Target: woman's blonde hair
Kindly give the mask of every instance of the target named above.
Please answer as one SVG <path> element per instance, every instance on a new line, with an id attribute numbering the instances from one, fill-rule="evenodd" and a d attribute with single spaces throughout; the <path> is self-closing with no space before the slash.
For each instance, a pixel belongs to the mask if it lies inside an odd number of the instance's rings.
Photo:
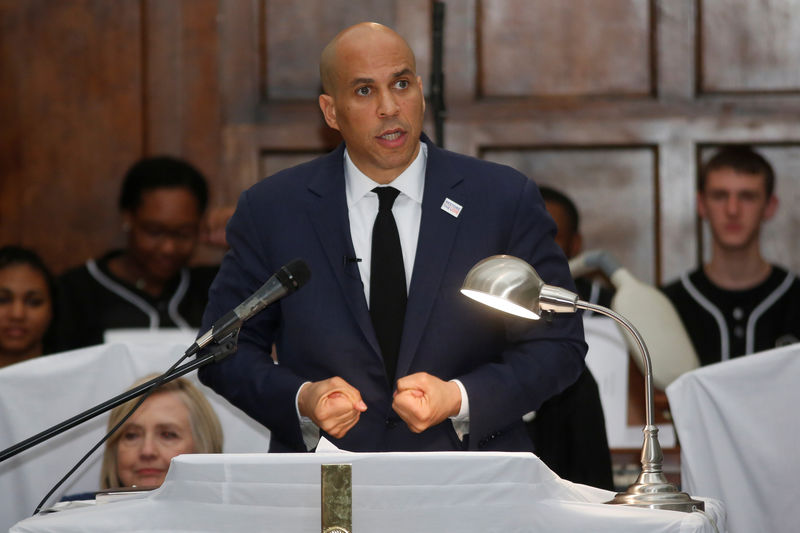
<path id="1" fill-rule="evenodd" d="M 189 411 L 191 427 L 195 453 L 222 453 L 223 435 L 219 419 L 208 401 L 200 390 L 185 378 L 178 378 L 158 387 L 151 395 L 166 393 L 177 393 Z M 123 433 L 120 428 L 108 440 L 105 447 L 101 471 L 101 489 L 121 488 L 117 470 L 117 446 Z M 111 410 L 107 427 L 108 431 L 122 420 L 140 398 L 137 397 L 116 407 Z M 159 374 L 152 374 L 138 380 L 128 389 L 132 389 L 155 378 Z"/>

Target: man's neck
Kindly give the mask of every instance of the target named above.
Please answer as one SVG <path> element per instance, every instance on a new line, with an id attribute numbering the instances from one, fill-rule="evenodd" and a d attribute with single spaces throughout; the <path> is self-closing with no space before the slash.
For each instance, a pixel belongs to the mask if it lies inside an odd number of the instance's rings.
<path id="1" fill-rule="evenodd" d="M 757 286 L 768 278 L 772 270 L 772 266 L 763 259 L 757 246 L 743 250 L 726 250 L 715 247 L 712 253 L 711 261 L 704 265 L 704 272 L 711 282 L 723 289 L 732 290 L 744 290 Z"/>

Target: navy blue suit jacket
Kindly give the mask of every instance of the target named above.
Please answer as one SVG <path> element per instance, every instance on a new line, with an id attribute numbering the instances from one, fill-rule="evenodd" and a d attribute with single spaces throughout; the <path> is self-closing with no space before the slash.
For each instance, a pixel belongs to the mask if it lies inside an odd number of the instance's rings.
<path id="1" fill-rule="evenodd" d="M 554 242 L 555 224 L 547 213 L 534 182 L 508 167 L 441 150 L 424 137 L 428 150 L 420 231 L 397 367 L 397 377 L 425 371 L 444 380 L 459 379 L 468 391 L 470 414 L 470 436 L 460 442 L 449 419 L 417 435 L 391 409 L 393 384 L 388 383 L 357 265 L 344 259 L 355 255 L 350 234 L 345 191 L 343 145 L 327 155 L 266 178 L 242 194 L 226 232 L 231 247 L 210 290 L 202 331 L 247 297 L 284 264 L 295 258 L 304 258 L 312 273 L 309 284 L 247 321 L 240 332 L 238 353 L 199 371 L 200 379 L 271 430 L 270 451 L 305 451 L 294 402 L 301 383 L 339 376 L 358 389 L 368 409 L 343 439 L 325 438 L 350 451 L 533 450 L 520 417 L 575 381 L 582 370 L 586 347 L 579 315 L 557 315 L 551 323 L 508 317 L 465 298 L 458 290 L 471 266 L 489 255 L 504 253 L 521 257 L 533 265 L 545 282 L 575 290 L 565 257 Z M 457 217 L 440 208 L 447 198 L 464 207 Z M 279 364 L 273 364 L 269 351 L 275 342 Z"/>

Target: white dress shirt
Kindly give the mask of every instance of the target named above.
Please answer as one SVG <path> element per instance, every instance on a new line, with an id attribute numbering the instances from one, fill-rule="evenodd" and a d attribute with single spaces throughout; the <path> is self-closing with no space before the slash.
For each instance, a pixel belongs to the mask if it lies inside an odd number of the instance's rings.
<path id="1" fill-rule="evenodd" d="M 345 149 L 345 173 L 346 195 L 351 236 L 356 256 L 359 260 L 358 265 L 367 303 L 370 303 L 370 284 L 372 237 L 373 226 L 379 209 L 378 195 L 371 191 L 380 185 L 361 172 L 354 164 Z M 400 192 L 393 205 L 392 211 L 398 230 L 404 262 L 407 293 L 409 288 L 415 259 L 421 219 L 427 151 L 427 146 L 421 142 L 421 148 L 417 157 L 407 169 L 389 184 Z"/>

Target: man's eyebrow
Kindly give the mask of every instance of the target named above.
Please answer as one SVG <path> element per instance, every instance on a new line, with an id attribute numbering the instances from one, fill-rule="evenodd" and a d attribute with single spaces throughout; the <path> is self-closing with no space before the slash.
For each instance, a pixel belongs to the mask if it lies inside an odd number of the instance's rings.
<path id="1" fill-rule="evenodd" d="M 368 78 L 364 77 L 362 78 L 356 78 L 350 82 L 350 86 L 367 85 L 376 83 L 373 78 Z M 413 71 L 409 68 L 405 68 L 392 74 L 392 79 L 394 79 L 405 76 L 414 75 Z"/>
<path id="2" fill-rule="evenodd" d="M 353 80 L 352 80 L 350 84 L 350 86 L 355 86 L 365 84 L 373 84 L 375 80 L 371 78 L 357 78 Z"/>

